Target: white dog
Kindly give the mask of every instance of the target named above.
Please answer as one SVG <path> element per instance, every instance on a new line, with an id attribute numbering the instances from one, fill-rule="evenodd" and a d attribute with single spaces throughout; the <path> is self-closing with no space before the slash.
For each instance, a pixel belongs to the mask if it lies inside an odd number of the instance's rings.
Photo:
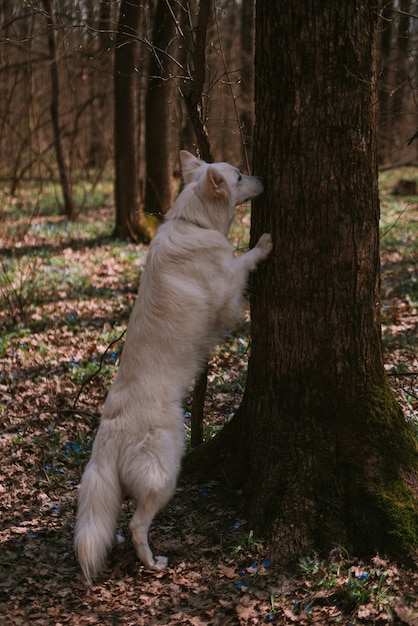
<path id="1" fill-rule="evenodd" d="M 226 163 L 207 164 L 184 150 L 180 154 L 185 186 L 151 243 L 136 302 L 128 325 L 125 344 L 118 373 L 106 399 L 92 454 L 81 481 L 74 545 L 84 576 L 90 582 L 103 565 L 107 554 L 115 541 L 116 527 L 122 499 L 126 494 L 135 498 L 137 507 L 130 523 L 130 529 L 137 556 L 147 568 L 157 570 L 166 567 L 167 557 L 153 556 L 148 543 L 148 530 L 155 515 L 173 496 L 184 450 L 184 429 L 182 403 L 194 378 L 205 363 L 210 351 L 220 338 L 222 332 L 239 318 L 249 271 L 270 253 L 272 246 L 270 234 L 263 234 L 253 249 L 235 259 L 227 236 L 236 205 L 256 196 L 264 190 L 261 178 L 242 175 L 238 169 Z"/>

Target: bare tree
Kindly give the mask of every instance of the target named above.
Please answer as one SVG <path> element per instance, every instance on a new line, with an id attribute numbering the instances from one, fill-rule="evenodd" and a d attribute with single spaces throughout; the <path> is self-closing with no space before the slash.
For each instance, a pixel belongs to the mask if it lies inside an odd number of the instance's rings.
<path id="1" fill-rule="evenodd" d="M 56 30 L 57 28 L 52 0 L 44 0 L 48 30 L 48 48 L 50 60 L 51 100 L 50 108 L 54 139 L 54 143 L 56 158 L 64 203 L 64 212 L 68 219 L 75 220 L 77 214 L 75 205 L 73 200 L 69 167 L 64 154 L 64 149 L 60 123 L 60 88 L 58 66 L 58 56 L 56 40 Z"/>
<path id="2" fill-rule="evenodd" d="M 185 100 L 195 135 L 201 158 L 208 162 L 213 162 L 213 157 L 203 114 L 203 107 L 202 100 L 205 81 L 206 45 L 206 36 L 210 12 L 212 5 L 212 0 L 201 0 L 199 10 L 195 37 L 193 47 L 191 79 L 189 91 L 185 96 Z M 203 418 L 204 404 L 207 386 L 208 363 L 195 382 L 191 410 L 191 446 L 197 446 L 203 441 Z"/>
<path id="3" fill-rule="evenodd" d="M 381 165 L 390 166 L 403 165 L 416 162 L 416 147 L 407 141 L 417 129 L 418 110 L 415 95 L 418 74 L 417 69 L 416 49 L 413 44 L 416 18 L 413 14 L 410 0 L 401 0 L 397 2 L 391 1 L 385 3 L 380 12 L 379 33 L 379 64 L 378 68 L 379 86 L 379 161 Z"/>
<path id="4" fill-rule="evenodd" d="M 145 130 L 146 178 L 144 207 L 146 211 L 162 218 L 172 205 L 173 196 L 172 191 L 172 152 L 171 147 L 173 134 L 170 113 L 173 109 L 172 100 L 174 94 L 172 81 L 173 77 L 173 62 L 170 57 L 170 49 L 176 32 L 175 25 L 175 2 L 171 0 L 158 0 L 155 10 L 150 60 L 148 70 L 149 74 L 146 101 L 146 125 Z"/>
<path id="5" fill-rule="evenodd" d="M 213 162 L 213 158 L 203 112 L 204 109 L 202 101 L 206 75 L 205 73 L 206 61 L 206 36 L 210 12 L 212 7 L 212 0 L 200 0 L 194 45 L 191 62 L 191 74 L 190 87 L 188 91 L 184 90 L 184 96 L 187 107 L 196 138 L 201 158 L 208 162 Z"/>
<path id="6" fill-rule="evenodd" d="M 142 4 L 140 0 L 122 0 L 120 7 L 116 38 L 116 45 L 114 59 L 114 135 L 115 167 L 115 199 L 116 211 L 115 236 L 124 239 L 131 239 L 144 242 L 149 241 L 149 234 L 142 220 L 139 177 L 138 140 L 137 91 L 138 73 L 137 62 L 138 30 L 141 16 Z"/>
<path id="7" fill-rule="evenodd" d="M 253 62 L 254 48 L 254 0 L 243 0 L 241 7 L 241 59 L 242 59 L 240 84 L 241 90 L 241 113 L 242 134 L 244 141 L 244 151 L 251 152 L 253 128 L 253 109 L 252 105 L 254 94 L 253 84 L 254 82 L 254 66 Z"/>

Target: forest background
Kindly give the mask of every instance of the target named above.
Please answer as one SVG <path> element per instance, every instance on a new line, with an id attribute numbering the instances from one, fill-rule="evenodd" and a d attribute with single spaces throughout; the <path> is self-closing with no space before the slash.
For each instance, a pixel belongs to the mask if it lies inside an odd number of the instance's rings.
<path id="1" fill-rule="evenodd" d="M 215 158 L 230 161 L 248 169 L 251 158 L 253 110 L 253 4 L 251 0 L 217 2 L 214 11 L 210 13 L 204 55 L 198 58 L 197 4 L 193 0 L 148 2 L 49 0 L 44 2 L 3 0 L 0 21 L 0 56 L 2 96 L 0 106 L 0 176 L 12 196 L 25 180 L 38 181 L 39 193 L 47 180 L 61 181 L 63 194 L 56 199 L 68 217 L 74 218 L 82 209 L 73 189 L 90 188 L 114 175 L 115 144 L 122 142 L 120 153 L 132 152 L 129 142 L 135 146 L 139 185 L 137 202 L 149 213 L 166 212 L 179 181 L 178 153 L 181 148 L 192 150 L 198 147 L 190 111 L 195 104 Z M 418 27 L 411 0 L 385 2 L 380 11 L 379 52 L 379 160 L 382 167 L 417 163 L 418 141 L 408 142 L 417 129 L 416 79 Z M 202 80 L 201 99 L 195 85 Z M 156 170 L 160 172 L 158 181 L 153 179 Z"/>
<path id="2" fill-rule="evenodd" d="M 344 555 L 339 563 L 318 561 L 313 554 L 301 560 L 299 580 L 272 572 L 260 538 L 253 537 L 232 494 L 219 494 L 216 485 L 186 491 L 182 486 L 171 507 L 158 522 L 155 540 L 171 547 L 172 565 L 162 587 L 140 569 L 140 592 L 137 587 L 138 567 L 129 548 L 120 548 L 110 565 L 115 581 L 101 583 L 87 596 L 76 566 L 72 556 L 71 540 L 76 488 L 98 418 L 98 409 L 117 365 L 122 330 L 133 302 L 147 247 L 131 244 L 148 240 L 160 215 L 166 211 L 179 187 L 178 150 L 183 147 L 197 153 L 196 127 L 206 133 L 213 156 L 250 170 L 253 114 L 253 2 L 218 2 L 209 16 L 203 75 L 198 72 L 198 2 L 79 2 L 53 1 L 16 3 L 3 0 L 0 15 L 0 74 L 1 282 L 1 321 L 2 479 L 2 505 L 8 516 L 2 528 L 2 589 L 5 595 L 5 613 L 10 623 L 130 623 L 148 623 L 165 612 L 161 623 L 238 623 L 249 623 L 248 619 L 314 620 L 367 622 L 392 618 L 411 624 L 417 615 L 409 592 L 416 586 L 416 574 L 377 557 L 367 565 Z M 381 168 L 382 214 L 383 320 L 386 364 L 408 418 L 417 420 L 416 286 L 416 173 L 418 144 L 416 91 L 418 32 L 412 1 L 387 2 L 380 10 L 379 49 L 379 159 Z M 211 436 L 237 407 L 244 380 L 248 341 L 248 321 L 212 359 L 205 436 Z M 237 248 L 248 244 L 249 208 L 238 214 L 239 224 L 231 234 Z M 102 371 L 77 395 L 86 377 L 97 370 L 102 359 Z M 132 169 L 117 168 L 126 154 L 137 175 L 132 183 Z M 118 188 L 132 188 L 135 197 L 120 197 Z M 173 537 L 181 526 L 182 546 Z M 141 596 L 141 617 L 137 617 L 139 592 Z"/>

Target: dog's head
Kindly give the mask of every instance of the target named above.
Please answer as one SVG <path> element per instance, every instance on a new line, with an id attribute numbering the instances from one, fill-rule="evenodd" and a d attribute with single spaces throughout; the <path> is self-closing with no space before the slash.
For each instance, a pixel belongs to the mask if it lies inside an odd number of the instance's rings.
<path id="1" fill-rule="evenodd" d="M 216 195 L 226 193 L 229 195 L 229 201 L 235 206 L 259 195 L 264 189 L 263 183 L 261 178 L 254 176 L 249 176 L 241 173 L 239 169 L 225 162 L 209 164 L 197 158 L 187 151 L 181 150 L 180 156 L 183 178 L 185 185 L 196 183 L 207 187 L 208 192 Z"/>
<path id="2" fill-rule="evenodd" d="M 234 215 L 235 206 L 259 195 L 264 188 L 261 178 L 242 174 L 239 169 L 225 162 L 210 164 L 198 159 L 188 152 L 183 150 L 180 154 L 182 172 L 185 188 L 182 193 L 192 191 L 200 202 L 198 207 L 195 203 L 194 220 L 202 225 L 220 230 L 226 234 Z"/>

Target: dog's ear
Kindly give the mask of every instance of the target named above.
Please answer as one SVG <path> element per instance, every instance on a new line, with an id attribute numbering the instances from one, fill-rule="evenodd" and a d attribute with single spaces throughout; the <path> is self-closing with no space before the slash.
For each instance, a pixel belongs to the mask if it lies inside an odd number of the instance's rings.
<path id="1" fill-rule="evenodd" d="M 192 154 L 185 150 L 180 150 L 180 159 L 182 170 L 182 174 L 185 185 L 189 184 L 192 180 L 195 170 L 203 164 L 205 163 L 198 159 Z"/>
<path id="2" fill-rule="evenodd" d="M 208 195 L 216 198 L 217 199 L 228 199 L 228 187 L 227 183 L 225 179 L 216 167 L 208 166 L 206 174 L 206 186 Z"/>

